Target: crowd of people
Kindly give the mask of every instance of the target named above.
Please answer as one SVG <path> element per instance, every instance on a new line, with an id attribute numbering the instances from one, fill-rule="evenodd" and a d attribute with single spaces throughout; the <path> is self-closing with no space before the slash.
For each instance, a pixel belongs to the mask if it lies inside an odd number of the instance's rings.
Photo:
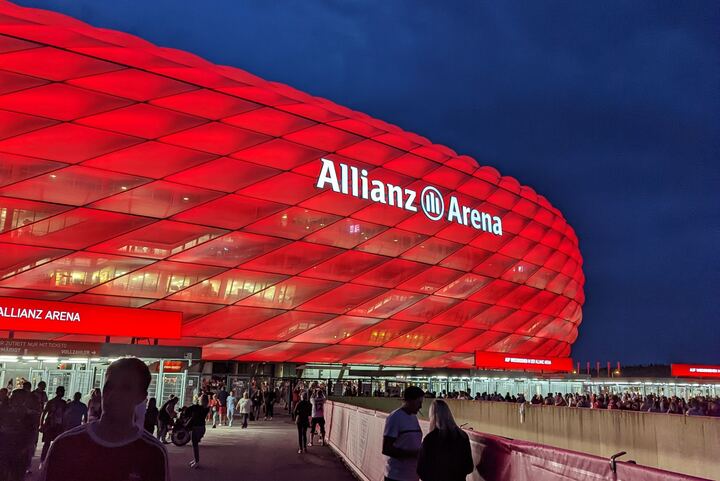
<path id="1" fill-rule="evenodd" d="M 0 480 L 19 481 L 26 479 L 38 442 L 43 442 L 41 454 L 42 477 L 43 481 L 65 481 L 71 479 L 78 481 L 105 479 L 103 473 L 114 472 L 123 479 L 151 479 L 162 481 L 167 479 L 167 453 L 160 443 L 140 426 L 144 423 L 147 391 L 152 376 L 145 363 L 136 358 L 124 358 L 111 364 L 107 371 L 103 390 L 93 389 L 87 403 L 82 402 L 82 393 L 76 391 L 70 399 L 65 399 L 65 387 L 58 386 L 50 399 L 45 381 L 40 381 L 34 389 L 29 381 L 21 380 L 18 388 L 0 388 Z M 137 414 L 142 406 L 143 417 L 138 423 Z"/>
<path id="2" fill-rule="evenodd" d="M 315 435 L 319 435 L 319 445 L 325 445 L 324 403 L 327 398 L 325 386 L 316 382 L 309 385 L 302 381 L 293 383 L 286 381 L 277 386 L 271 382 L 258 382 L 253 379 L 241 393 L 234 389 L 227 389 L 223 383 L 204 383 L 189 405 L 183 406 L 180 398 L 172 394 L 161 404 L 153 397 L 147 398 L 147 386 L 143 387 L 145 374 L 141 367 L 142 362 L 136 359 L 130 371 L 141 372 L 141 387 L 146 393 L 142 400 L 132 405 L 132 425 L 142 440 L 152 439 L 159 445 L 170 443 L 176 430 L 188 432 L 193 449 L 193 457 L 189 467 L 197 468 L 200 462 L 199 446 L 208 426 L 215 428 L 222 426 L 232 427 L 237 416 L 243 430 L 253 421 L 272 420 L 277 405 L 291 415 L 298 428 L 299 453 L 304 453 L 315 441 Z M 46 383 L 40 380 L 34 388 L 28 380 L 20 380 L 18 389 L 0 388 L 0 480 L 17 481 L 25 479 L 39 442 L 43 442 L 40 458 L 41 470 L 45 471 L 47 460 L 54 442 L 66 433 L 72 433 L 78 428 L 87 428 L 89 433 L 94 433 L 87 426 L 112 414 L 107 408 L 114 404 L 107 390 L 109 386 L 114 393 L 111 373 L 120 371 L 108 369 L 104 389 L 94 388 L 84 403 L 82 393 L 76 391 L 70 399 L 66 399 L 65 387 L 56 387 L 53 397 L 48 396 Z M 308 428 L 312 432 L 308 442 Z"/>
<path id="3" fill-rule="evenodd" d="M 545 396 L 537 394 L 528 400 L 522 392 L 516 395 L 493 393 L 477 393 L 473 398 L 469 393 L 462 391 L 449 392 L 443 391 L 439 393 L 429 392 L 426 397 L 436 398 L 445 398 L 463 400 L 488 401 L 518 403 L 526 403 L 532 405 L 557 406 L 580 408 L 617 410 L 662 413 L 695 416 L 709 416 L 720 417 L 720 397 L 700 395 L 686 399 L 682 397 L 653 394 L 644 395 L 636 392 L 588 394 L 573 393 L 550 393 Z"/>

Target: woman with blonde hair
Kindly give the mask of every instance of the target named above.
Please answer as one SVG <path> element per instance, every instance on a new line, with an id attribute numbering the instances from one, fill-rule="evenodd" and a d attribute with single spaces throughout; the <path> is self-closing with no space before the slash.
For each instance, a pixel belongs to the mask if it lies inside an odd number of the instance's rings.
<path id="1" fill-rule="evenodd" d="M 432 403 L 429 411 L 430 423 L 430 432 L 423 440 L 418 459 L 417 473 L 422 481 L 465 481 L 468 474 L 472 473 L 474 468 L 469 438 L 467 434 L 457 426 L 448 404 L 444 401 L 438 399 Z"/>

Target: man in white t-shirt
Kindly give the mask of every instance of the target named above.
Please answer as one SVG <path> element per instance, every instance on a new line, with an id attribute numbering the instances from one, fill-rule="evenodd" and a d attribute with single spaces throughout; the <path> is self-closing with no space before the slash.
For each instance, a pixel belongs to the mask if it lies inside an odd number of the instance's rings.
<path id="1" fill-rule="evenodd" d="M 417 459 L 422 441 L 422 432 L 416 415 L 422 407 L 424 392 L 419 387 L 411 386 L 405 389 L 403 405 L 391 413 L 386 419 L 384 431 L 382 455 L 388 456 L 385 471 L 385 481 L 418 481 L 417 468 Z"/>

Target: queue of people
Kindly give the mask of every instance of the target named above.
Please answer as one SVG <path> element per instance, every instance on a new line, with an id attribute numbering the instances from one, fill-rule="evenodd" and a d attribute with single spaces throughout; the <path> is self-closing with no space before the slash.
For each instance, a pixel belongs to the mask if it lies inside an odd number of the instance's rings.
<path id="1" fill-rule="evenodd" d="M 537 394 L 528 400 L 520 393 L 516 395 L 493 393 L 477 393 L 473 398 L 466 392 L 448 392 L 443 391 L 437 395 L 431 392 L 428 397 L 434 397 L 464 400 L 524 403 L 535 405 L 580 408 L 618 410 L 674 414 L 679 415 L 720 417 L 720 397 L 706 396 L 701 395 L 692 397 L 687 400 L 683 397 L 654 394 L 644 395 L 632 392 L 591 394 L 569 393 L 549 393 L 544 396 Z"/>
<path id="2" fill-rule="evenodd" d="M 87 405 L 81 401 L 82 393 L 75 392 L 71 401 L 64 400 L 65 390 L 62 386 L 57 388 L 52 399 L 48 399 L 45 382 L 41 380 L 33 391 L 30 382 L 22 380 L 20 387 L 11 391 L 6 388 L 0 389 L 0 479 L 13 480 L 23 480 L 30 466 L 33 455 L 42 433 L 42 441 L 41 462 L 45 460 L 52 443 L 58 436 L 88 421 L 90 412 Z"/>

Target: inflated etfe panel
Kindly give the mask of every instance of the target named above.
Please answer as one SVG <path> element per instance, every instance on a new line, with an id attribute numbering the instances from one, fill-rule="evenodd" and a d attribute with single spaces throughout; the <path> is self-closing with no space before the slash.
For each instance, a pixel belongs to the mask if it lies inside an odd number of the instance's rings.
<path id="1" fill-rule="evenodd" d="M 186 52 L 157 47 L 132 35 L 97 28 L 58 14 L 0 3 L 0 295 L 183 312 L 183 339 L 159 343 L 202 346 L 205 359 L 363 363 L 393 365 L 470 367 L 476 350 L 559 357 L 569 355 L 582 315 L 584 277 L 576 236 L 559 211 L 531 189 L 470 158 L 387 123 L 234 68 L 215 65 Z M 54 333 L 15 333 L 15 337 L 95 341 L 95 337 Z"/>

